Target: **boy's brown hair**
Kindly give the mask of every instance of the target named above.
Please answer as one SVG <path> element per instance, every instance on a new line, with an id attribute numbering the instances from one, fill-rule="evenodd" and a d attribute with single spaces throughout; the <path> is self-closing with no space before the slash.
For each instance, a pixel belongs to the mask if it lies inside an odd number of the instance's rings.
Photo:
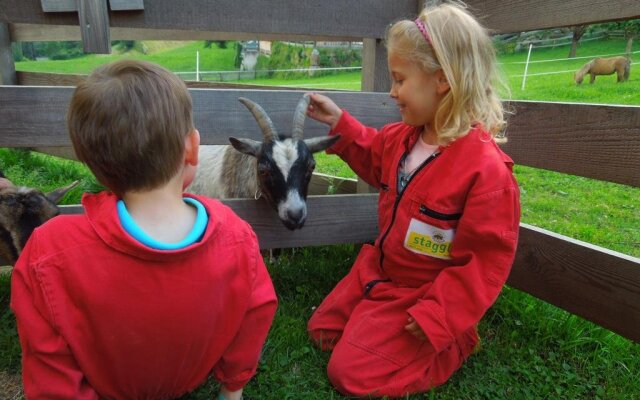
<path id="1" fill-rule="evenodd" d="M 184 82 L 174 74 L 158 65 L 143 61 L 121 60 L 97 68 L 74 92 L 67 117 L 69 132 L 77 158 L 86 164 L 101 183 L 120 196 L 126 192 L 156 188 L 171 179 L 179 171 L 184 154 L 184 138 L 193 130 L 192 111 L 192 100 Z"/>

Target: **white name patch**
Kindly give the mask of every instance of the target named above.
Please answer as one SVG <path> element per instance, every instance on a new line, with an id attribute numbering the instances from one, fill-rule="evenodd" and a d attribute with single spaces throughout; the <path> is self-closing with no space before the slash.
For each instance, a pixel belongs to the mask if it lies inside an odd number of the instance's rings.
<path id="1" fill-rule="evenodd" d="M 404 242 L 404 247 L 413 252 L 416 253 L 442 259 L 451 259 L 450 253 L 451 245 L 455 236 L 455 229 L 451 229 L 447 230 L 435 227 L 423 222 L 412 218 Z"/>

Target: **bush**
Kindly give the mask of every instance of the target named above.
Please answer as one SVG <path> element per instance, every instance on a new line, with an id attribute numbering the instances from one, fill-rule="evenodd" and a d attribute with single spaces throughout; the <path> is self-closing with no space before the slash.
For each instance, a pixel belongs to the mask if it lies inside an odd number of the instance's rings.
<path id="1" fill-rule="evenodd" d="M 311 67 L 311 54 L 313 50 L 313 46 L 306 46 L 281 42 L 272 42 L 271 57 L 259 56 L 256 70 L 302 69 Z M 360 66 L 362 62 L 361 50 L 357 49 L 343 48 L 338 47 L 334 48 L 318 48 L 319 54 L 318 67 L 343 67 Z M 284 79 L 293 78 L 299 78 L 303 75 L 307 75 L 309 72 L 294 72 L 290 71 L 280 72 L 269 71 L 266 76 Z M 314 76 L 328 75 L 337 73 L 340 71 L 315 71 Z"/>

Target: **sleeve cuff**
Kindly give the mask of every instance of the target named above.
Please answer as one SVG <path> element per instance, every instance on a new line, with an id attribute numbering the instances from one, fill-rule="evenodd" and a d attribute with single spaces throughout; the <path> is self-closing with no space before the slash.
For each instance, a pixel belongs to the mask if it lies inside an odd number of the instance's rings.
<path id="1" fill-rule="evenodd" d="M 338 134 L 342 136 L 335 144 L 325 151 L 328 154 L 340 154 L 345 148 L 349 146 L 353 140 L 344 133 L 353 129 L 353 124 L 360 124 L 354 117 L 349 114 L 347 110 L 342 109 L 342 114 L 337 124 L 334 129 L 330 130 L 329 136 L 333 136 Z"/>
<path id="2" fill-rule="evenodd" d="M 453 343 L 455 339 L 454 335 L 450 331 L 446 321 L 443 309 L 436 302 L 424 300 L 419 300 L 417 304 L 409 309 L 408 312 L 414 319 L 425 333 L 437 353 L 447 348 Z"/>

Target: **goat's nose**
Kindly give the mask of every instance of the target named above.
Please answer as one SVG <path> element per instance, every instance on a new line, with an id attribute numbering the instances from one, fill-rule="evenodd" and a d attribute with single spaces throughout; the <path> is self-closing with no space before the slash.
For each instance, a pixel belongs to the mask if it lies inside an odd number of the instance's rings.
<path id="1" fill-rule="evenodd" d="M 287 211 L 287 216 L 290 220 L 295 221 L 299 221 L 303 218 L 304 214 L 304 210 L 301 208 L 297 208 L 299 209 L 291 209 Z"/>

